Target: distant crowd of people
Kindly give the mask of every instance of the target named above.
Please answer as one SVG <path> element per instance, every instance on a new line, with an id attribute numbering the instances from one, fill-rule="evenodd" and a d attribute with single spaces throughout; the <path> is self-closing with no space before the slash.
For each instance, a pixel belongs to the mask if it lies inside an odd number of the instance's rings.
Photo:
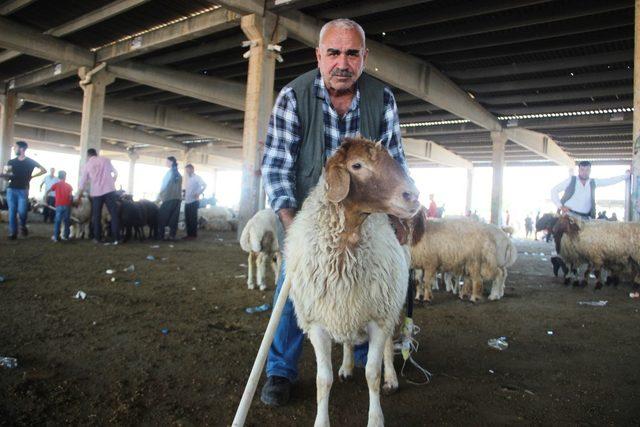
<path id="1" fill-rule="evenodd" d="M 46 169 L 35 160 L 26 156 L 28 145 L 25 141 L 17 141 L 14 147 L 15 157 L 8 161 L 0 177 L 8 181 L 6 196 L 9 219 L 9 240 L 16 240 L 19 232 L 24 237 L 28 236 L 29 230 L 27 225 L 29 200 L 28 196 L 31 179 L 47 174 L 39 186 L 43 194 L 43 220 L 54 224 L 52 241 L 67 240 L 70 234 L 71 210 L 80 203 L 83 194 L 88 194 L 91 205 L 91 213 L 92 235 L 95 242 L 101 242 L 102 231 L 101 216 L 104 205 L 111 216 L 110 226 L 112 243 L 117 244 L 121 242 L 121 228 L 119 223 L 118 206 L 119 194 L 116 190 L 117 171 L 107 157 L 99 156 L 96 150 L 92 148 L 87 150 L 87 159 L 81 173 L 78 189 L 74 196 L 72 186 L 66 182 L 66 172 L 61 170 L 56 174 L 55 168 L 50 168 L 48 175 Z M 176 157 L 170 156 L 166 159 L 167 171 L 162 181 L 156 202 L 160 204 L 158 222 L 157 239 L 176 240 L 181 203 L 185 202 L 184 212 L 185 216 L 186 234 L 182 239 L 189 240 L 197 239 L 198 208 L 207 185 L 201 177 L 195 174 L 195 168 L 191 163 L 185 166 L 186 181 L 183 187 L 183 178 L 178 169 L 178 163 Z M 170 233 L 165 237 L 167 227 Z"/>

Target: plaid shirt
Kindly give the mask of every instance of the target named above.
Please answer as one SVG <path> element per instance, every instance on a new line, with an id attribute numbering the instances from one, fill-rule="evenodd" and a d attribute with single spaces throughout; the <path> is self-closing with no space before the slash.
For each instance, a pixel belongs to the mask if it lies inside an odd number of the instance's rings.
<path id="1" fill-rule="evenodd" d="M 302 201 L 297 201 L 294 196 L 295 180 L 295 165 L 303 135 L 297 111 L 297 102 L 292 88 L 284 87 L 279 93 L 270 119 L 262 166 L 262 173 L 265 190 L 274 211 L 285 208 L 298 208 Z M 325 144 L 325 158 L 329 158 L 339 147 L 344 137 L 355 137 L 360 131 L 360 91 L 357 89 L 348 112 L 341 118 L 330 104 L 330 98 L 319 72 L 314 83 L 316 94 L 324 98 L 323 109 Z M 385 87 L 383 99 L 384 103 L 384 113 L 379 138 L 392 156 L 408 171 L 403 151 L 396 103 L 393 94 L 389 88 Z"/>

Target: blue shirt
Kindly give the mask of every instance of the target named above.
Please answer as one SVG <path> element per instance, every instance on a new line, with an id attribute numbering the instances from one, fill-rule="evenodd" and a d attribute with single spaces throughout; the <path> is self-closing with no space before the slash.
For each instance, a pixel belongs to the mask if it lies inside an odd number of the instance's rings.
<path id="1" fill-rule="evenodd" d="M 294 195 L 295 183 L 295 165 L 303 135 L 299 117 L 297 113 L 297 103 L 293 89 L 285 86 L 278 95 L 270 119 L 262 164 L 262 174 L 264 187 L 272 208 L 276 211 L 283 208 L 296 208 L 303 202 L 296 200 Z M 323 98 L 323 112 L 325 144 L 325 158 L 329 158 L 339 147 L 345 137 L 353 137 L 360 133 L 360 91 L 357 89 L 349 110 L 341 118 L 331 104 L 330 97 L 319 72 L 313 84 L 317 95 Z M 384 112 L 380 133 L 380 139 L 389 152 L 404 168 L 408 170 L 402 147 L 399 121 L 395 99 L 390 89 L 385 87 L 383 96 Z"/>
<path id="2" fill-rule="evenodd" d="M 44 183 L 45 191 L 46 195 L 49 196 L 54 197 L 56 192 L 50 191 L 51 186 L 56 183 L 60 181 L 59 180 L 56 176 L 47 175 L 44 179 Z"/>

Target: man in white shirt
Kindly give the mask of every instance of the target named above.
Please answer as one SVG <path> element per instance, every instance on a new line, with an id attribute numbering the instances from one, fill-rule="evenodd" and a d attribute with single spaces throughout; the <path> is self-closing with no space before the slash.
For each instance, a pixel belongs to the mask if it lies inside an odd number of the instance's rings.
<path id="1" fill-rule="evenodd" d="M 551 191 L 551 199 L 553 202 L 563 214 L 567 213 L 579 216 L 583 218 L 595 218 L 596 211 L 595 194 L 596 187 L 613 185 L 630 178 L 630 171 L 626 171 L 624 175 L 603 179 L 590 179 L 591 163 L 587 161 L 581 161 L 579 164 L 579 172 L 577 177 L 573 176 L 556 185 Z M 559 195 L 563 190 L 564 193 L 561 199 Z"/>
<path id="2" fill-rule="evenodd" d="M 185 219 L 187 235 L 183 238 L 186 240 L 194 240 L 197 236 L 197 216 L 199 205 L 199 200 L 206 188 L 206 184 L 201 177 L 195 174 L 193 165 L 189 164 L 185 167 L 186 176 L 187 176 L 185 187 Z"/>

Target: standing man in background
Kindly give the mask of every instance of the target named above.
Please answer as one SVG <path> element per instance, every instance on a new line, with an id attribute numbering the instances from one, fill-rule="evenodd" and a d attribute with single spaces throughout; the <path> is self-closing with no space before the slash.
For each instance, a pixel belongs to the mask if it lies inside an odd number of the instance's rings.
<path id="1" fill-rule="evenodd" d="M 191 163 L 185 166 L 185 172 L 187 176 L 185 187 L 185 193 L 184 197 L 185 203 L 185 220 L 187 235 L 182 239 L 189 240 L 197 239 L 197 220 L 200 198 L 203 194 L 206 188 L 206 184 L 202 179 L 202 178 L 194 173 L 194 167 Z"/>
<path id="2" fill-rule="evenodd" d="M 563 214 L 572 214 L 587 219 L 596 217 L 596 211 L 595 190 L 597 186 L 607 186 L 616 184 L 630 178 L 630 171 L 626 171 L 624 175 L 603 179 L 590 179 L 591 163 L 587 161 L 581 161 L 579 164 L 579 172 L 577 177 L 575 176 L 568 178 L 557 185 L 551 190 L 551 200 Z M 558 194 L 564 190 L 562 198 Z"/>
<path id="3" fill-rule="evenodd" d="M 18 216 L 20 223 L 22 236 L 28 236 L 27 220 L 28 202 L 29 184 L 31 179 L 46 174 L 46 170 L 37 162 L 25 155 L 28 145 L 25 141 L 17 141 L 15 144 L 15 151 L 16 157 L 8 161 L 4 173 L 0 177 L 9 180 L 9 184 L 7 190 L 7 198 L 9 214 L 9 239 L 14 241 L 17 237 L 17 225 L 16 216 Z M 31 174 L 35 168 L 39 168 L 39 172 L 34 175 Z"/>
<path id="4" fill-rule="evenodd" d="M 430 202 L 429 205 L 427 213 L 427 217 L 430 218 L 437 218 L 438 216 L 438 209 L 436 203 L 434 199 L 434 194 L 430 194 L 429 197 Z"/>
<path id="5" fill-rule="evenodd" d="M 44 193 L 43 200 L 46 205 L 53 207 L 55 203 L 55 193 L 51 189 L 52 185 L 60 180 L 55 176 L 55 168 L 50 168 L 50 173 L 43 180 L 40 185 L 40 190 L 41 192 L 44 186 Z M 43 222 L 47 223 L 48 221 L 53 222 L 55 215 L 55 210 L 50 209 L 45 206 L 43 210 Z"/>
<path id="6" fill-rule="evenodd" d="M 111 217 L 111 227 L 113 244 L 119 244 L 119 217 L 116 203 L 117 197 L 115 187 L 115 182 L 118 175 L 109 158 L 98 156 L 96 149 L 91 148 L 87 150 L 87 160 L 82 172 L 77 195 L 76 200 L 80 200 L 82 194 L 85 190 L 86 185 L 90 182 L 90 189 L 89 193 L 92 203 L 92 219 L 94 238 L 95 243 L 101 242 L 102 232 L 101 222 L 102 216 L 102 209 L 105 204 Z"/>

